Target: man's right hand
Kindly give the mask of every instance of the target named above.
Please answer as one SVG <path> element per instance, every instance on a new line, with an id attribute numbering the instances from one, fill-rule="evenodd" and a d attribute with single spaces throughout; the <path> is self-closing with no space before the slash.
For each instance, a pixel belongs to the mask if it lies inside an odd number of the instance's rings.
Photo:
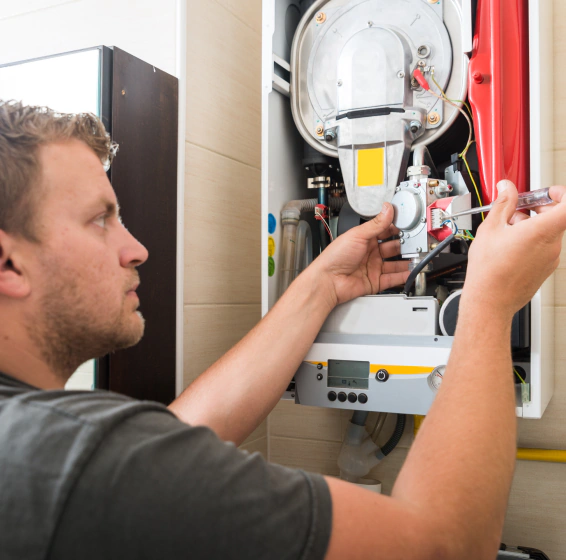
<path id="1" fill-rule="evenodd" d="M 530 217 L 516 212 L 517 196 L 516 188 L 511 181 L 501 181 L 498 185 L 499 195 L 485 221 L 478 229 L 475 241 L 470 248 L 467 273 L 463 296 L 463 301 L 469 301 L 472 305 L 481 302 L 488 303 L 493 310 L 511 316 L 528 303 L 544 281 L 558 266 L 563 234 L 566 229 L 566 187 L 556 186 L 551 188 L 550 195 L 558 204 L 537 209 L 537 215 Z"/>

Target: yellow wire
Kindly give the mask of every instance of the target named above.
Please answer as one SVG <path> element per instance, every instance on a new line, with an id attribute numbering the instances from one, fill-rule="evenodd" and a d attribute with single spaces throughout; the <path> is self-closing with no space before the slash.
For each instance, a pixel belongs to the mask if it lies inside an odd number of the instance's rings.
<path id="1" fill-rule="evenodd" d="M 483 204 L 480 193 L 470 168 L 467 159 L 466 154 L 467 153 L 463 152 L 462 158 L 465 164 L 474 187 L 480 206 L 483 206 Z M 481 213 L 482 221 L 486 220 L 485 219 L 485 216 L 483 212 Z"/>
<path id="2" fill-rule="evenodd" d="M 441 87 L 435 79 L 434 74 L 434 68 L 431 72 L 431 77 L 434 83 L 441 93 L 443 99 L 461 111 L 467 118 L 470 129 L 469 141 L 463 151 L 459 155 L 463 160 L 465 164 L 476 193 L 480 206 L 483 206 L 483 202 L 477 185 L 473 176 L 466 156 L 470 147 L 473 142 L 472 137 L 472 127 L 471 122 L 463 110 L 450 101 Z M 459 101 L 464 104 L 470 113 L 471 117 L 471 111 L 467 103 Z M 483 221 L 485 220 L 485 216 L 482 211 L 481 216 Z M 439 96 L 431 91 L 433 95 Z"/>
<path id="3" fill-rule="evenodd" d="M 513 370 L 514 372 L 519 378 L 523 384 L 526 384 L 525 380 L 520 376 L 516 369 L 516 368 L 513 367 Z"/>

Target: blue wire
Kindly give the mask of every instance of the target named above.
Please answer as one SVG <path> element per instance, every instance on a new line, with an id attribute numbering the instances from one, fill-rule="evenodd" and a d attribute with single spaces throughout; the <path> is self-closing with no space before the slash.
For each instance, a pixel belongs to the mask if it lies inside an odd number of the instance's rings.
<path id="1" fill-rule="evenodd" d="M 458 233 L 458 228 L 456 224 L 453 220 L 449 219 L 448 219 L 441 223 L 441 227 L 445 225 L 443 224 L 450 223 L 455 227 L 454 235 L 457 235 Z"/>

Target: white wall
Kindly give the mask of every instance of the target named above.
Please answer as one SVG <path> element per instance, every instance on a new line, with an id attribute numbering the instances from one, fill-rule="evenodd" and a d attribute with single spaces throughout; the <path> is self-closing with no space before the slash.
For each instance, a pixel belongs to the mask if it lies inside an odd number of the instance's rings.
<path id="1" fill-rule="evenodd" d="M 177 329 L 177 390 L 181 390 L 183 373 L 183 258 L 185 123 L 186 26 L 186 0 L 0 0 L 0 64 L 24 60 L 101 45 L 115 46 L 179 78 L 179 123 L 178 226 Z"/>
<path id="2" fill-rule="evenodd" d="M 173 75 L 177 75 L 177 0 L 61 0 L 1 0 L 0 5 L 0 64 L 100 45 L 116 46 L 151 64 Z"/>

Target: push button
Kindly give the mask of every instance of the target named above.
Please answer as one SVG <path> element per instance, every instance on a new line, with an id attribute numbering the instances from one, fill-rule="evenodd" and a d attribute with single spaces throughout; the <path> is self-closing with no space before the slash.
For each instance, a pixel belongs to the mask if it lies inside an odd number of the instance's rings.
<path id="1" fill-rule="evenodd" d="M 336 401 L 337 396 L 335 392 L 334 391 L 330 391 L 327 396 L 328 396 L 328 400 L 332 402 Z"/>
<path id="2" fill-rule="evenodd" d="M 358 399 L 359 403 L 364 404 L 366 404 L 368 400 L 368 398 L 366 394 L 362 393 L 360 395 L 359 393 Z"/>
<path id="3" fill-rule="evenodd" d="M 338 395 L 338 400 L 341 402 L 345 402 L 347 400 L 347 396 L 345 392 L 340 392 Z"/>
<path id="4" fill-rule="evenodd" d="M 385 382 L 389 379 L 389 375 L 388 371 L 384 369 L 380 369 L 376 374 L 376 380 L 379 382 Z"/>
<path id="5" fill-rule="evenodd" d="M 348 401 L 351 403 L 356 403 L 358 399 L 357 395 L 353 392 L 348 394 Z"/>

